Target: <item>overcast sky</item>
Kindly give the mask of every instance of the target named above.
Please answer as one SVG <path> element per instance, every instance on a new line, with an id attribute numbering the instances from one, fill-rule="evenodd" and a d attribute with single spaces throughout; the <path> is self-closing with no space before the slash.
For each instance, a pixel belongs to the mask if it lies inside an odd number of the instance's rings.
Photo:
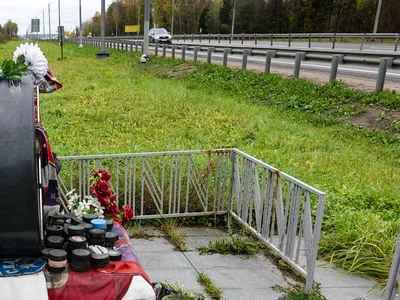
<path id="1" fill-rule="evenodd" d="M 51 3 L 50 7 L 51 29 L 52 33 L 56 33 L 58 24 L 58 0 L 0 0 L 0 24 L 4 25 L 9 19 L 18 24 L 18 34 L 20 35 L 25 34 L 30 24 L 30 20 L 37 17 L 40 19 L 41 34 L 43 31 L 43 11 L 44 9 L 45 29 L 45 33 L 48 34 L 49 26 L 48 3 Z M 61 25 L 65 27 L 65 31 L 72 31 L 79 23 L 79 0 L 60 0 L 61 21 Z M 93 16 L 96 11 L 101 11 L 101 0 L 81 0 L 82 10 L 82 20 L 83 22 Z M 114 1 L 112 0 L 105 0 L 106 8 Z"/>

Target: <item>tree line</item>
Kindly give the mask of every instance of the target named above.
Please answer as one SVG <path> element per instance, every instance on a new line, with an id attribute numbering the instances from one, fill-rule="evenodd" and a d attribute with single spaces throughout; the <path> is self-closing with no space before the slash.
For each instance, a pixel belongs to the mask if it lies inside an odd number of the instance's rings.
<path id="1" fill-rule="evenodd" d="M 320 32 L 372 32 L 373 30 L 378 0 L 150 0 L 151 10 L 150 27 L 163 27 L 175 34 L 192 33 L 231 33 L 234 18 L 234 33 L 292 33 L 303 32 L 307 33 Z M 106 13 L 106 35 L 125 35 L 125 25 L 143 24 L 144 12 L 144 0 L 117 0 L 108 7 Z M 378 32 L 400 32 L 400 0 L 383 0 Z M 101 15 L 97 12 L 92 18 L 84 23 L 83 30 L 83 35 L 100 36 Z M 75 33 L 80 32 L 77 27 Z"/>
<path id="2" fill-rule="evenodd" d="M 10 20 L 9 20 L 2 26 L 0 23 L 0 43 L 4 43 L 11 39 L 13 37 L 17 36 L 18 30 L 18 25 Z"/>

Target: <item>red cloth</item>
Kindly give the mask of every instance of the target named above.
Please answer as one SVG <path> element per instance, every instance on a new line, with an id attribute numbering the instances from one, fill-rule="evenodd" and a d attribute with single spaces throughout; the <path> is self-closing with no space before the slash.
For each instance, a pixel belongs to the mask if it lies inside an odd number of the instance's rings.
<path id="1" fill-rule="evenodd" d="M 91 268 L 88 272 L 81 273 L 72 271 L 70 268 L 68 271 L 68 280 L 63 286 L 54 288 L 49 288 L 48 291 L 49 300 L 109 300 L 122 299 L 126 293 L 131 283 L 133 276 L 141 276 L 149 282 L 150 280 L 147 275 L 137 262 L 133 261 L 118 261 L 112 262 L 105 268 L 95 270 Z"/>

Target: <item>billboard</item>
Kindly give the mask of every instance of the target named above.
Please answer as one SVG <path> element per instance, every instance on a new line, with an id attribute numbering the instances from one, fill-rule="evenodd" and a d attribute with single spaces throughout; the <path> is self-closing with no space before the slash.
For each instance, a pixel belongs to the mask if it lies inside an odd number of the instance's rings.
<path id="1" fill-rule="evenodd" d="M 128 33 L 139 32 L 140 30 L 140 25 L 128 25 L 126 26 L 125 27 L 125 32 Z"/>
<path id="2" fill-rule="evenodd" d="M 40 19 L 31 19 L 31 33 L 41 32 L 40 31 Z"/>

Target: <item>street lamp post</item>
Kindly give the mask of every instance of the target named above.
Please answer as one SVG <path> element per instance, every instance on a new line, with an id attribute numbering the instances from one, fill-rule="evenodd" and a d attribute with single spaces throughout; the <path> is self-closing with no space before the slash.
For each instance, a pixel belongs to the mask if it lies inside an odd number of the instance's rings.
<path id="1" fill-rule="evenodd" d="M 49 39 L 51 42 L 51 27 L 50 12 L 50 7 L 51 3 L 48 3 L 48 12 L 49 26 Z"/>
<path id="2" fill-rule="evenodd" d="M 83 42 L 82 29 L 82 13 L 81 0 L 79 0 L 79 19 L 80 40 L 79 48 L 82 48 L 83 47 L 83 43 L 81 42 Z"/>
<path id="3" fill-rule="evenodd" d="M 101 59 L 109 57 L 110 53 L 105 50 L 105 0 L 101 0 L 101 49 L 100 51 L 96 53 L 96 58 Z"/>
<path id="4" fill-rule="evenodd" d="M 379 21 L 381 10 L 382 4 L 382 0 L 379 0 L 377 8 L 377 11 L 375 21 L 373 32 L 375 35 L 377 32 Z"/>
<path id="5" fill-rule="evenodd" d="M 173 35 L 174 27 L 174 2 L 176 1 L 172 0 L 172 14 L 171 29 L 171 35 Z"/>
<path id="6" fill-rule="evenodd" d="M 150 0 L 145 0 L 145 4 L 144 21 L 144 29 L 143 54 L 148 55 L 149 37 L 149 30 L 150 12 Z"/>
<path id="7" fill-rule="evenodd" d="M 235 18 L 236 3 L 236 0 L 234 0 L 233 10 L 232 25 L 231 33 L 233 36 L 234 32 Z"/>

